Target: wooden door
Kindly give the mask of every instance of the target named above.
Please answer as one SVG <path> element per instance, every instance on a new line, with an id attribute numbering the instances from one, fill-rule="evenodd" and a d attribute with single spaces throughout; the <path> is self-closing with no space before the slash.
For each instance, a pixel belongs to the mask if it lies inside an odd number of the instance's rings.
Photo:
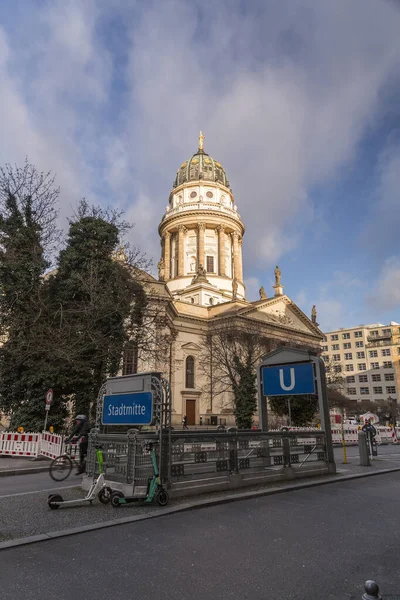
<path id="1" fill-rule="evenodd" d="M 194 399 L 187 399 L 186 402 L 186 408 L 187 424 L 190 425 L 195 425 L 196 423 L 196 400 Z"/>

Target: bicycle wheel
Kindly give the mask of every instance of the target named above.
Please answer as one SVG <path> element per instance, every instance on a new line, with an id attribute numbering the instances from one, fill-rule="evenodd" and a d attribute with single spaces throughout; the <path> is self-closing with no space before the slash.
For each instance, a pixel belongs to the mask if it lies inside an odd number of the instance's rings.
<path id="1" fill-rule="evenodd" d="M 52 479 L 56 481 L 62 481 L 68 478 L 72 470 L 73 466 L 72 458 L 65 454 L 55 458 L 51 463 L 49 469 L 49 473 Z"/>

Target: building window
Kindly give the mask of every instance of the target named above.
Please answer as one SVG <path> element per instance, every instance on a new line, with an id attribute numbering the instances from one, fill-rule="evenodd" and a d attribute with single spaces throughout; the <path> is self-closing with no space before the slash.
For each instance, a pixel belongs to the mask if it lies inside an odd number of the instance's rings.
<path id="1" fill-rule="evenodd" d="M 363 395 L 369 395 L 369 387 L 361 387 L 360 390 L 360 394 Z"/>
<path id="2" fill-rule="evenodd" d="M 371 350 L 373 351 L 369 351 L 369 356 L 370 358 L 374 358 L 378 357 L 378 353 L 377 350 Z"/>
<path id="3" fill-rule="evenodd" d="M 383 329 L 382 332 L 383 335 L 391 335 L 391 329 L 389 328 L 385 328 L 387 329 Z"/>
<path id="4" fill-rule="evenodd" d="M 334 365 L 334 372 L 336 373 L 340 373 L 342 372 L 342 368 L 341 365 Z"/>
<path id="5" fill-rule="evenodd" d="M 207 272 L 212 273 L 214 273 L 214 257 L 212 256 L 207 256 L 206 259 L 206 266 Z"/>
<path id="6" fill-rule="evenodd" d="M 352 387 L 348 388 L 347 389 L 347 394 L 350 395 L 356 395 L 356 388 Z"/>
<path id="7" fill-rule="evenodd" d="M 355 331 L 354 333 L 354 337 L 357 338 L 361 338 L 362 336 L 362 331 Z"/>
<path id="8" fill-rule="evenodd" d="M 330 359 L 328 355 L 327 357 L 326 355 L 322 357 L 325 362 L 328 363 Z"/>
<path id="9" fill-rule="evenodd" d="M 392 368 L 392 361 L 384 361 L 383 366 L 385 368 Z"/>
<path id="10" fill-rule="evenodd" d="M 359 352 L 357 352 L 357 359 L 361 359 L 365 358 L 365 352 L 363 351 Z"/>
<path id="11" fill-rule="evenodd" d="M 379 335 L 379 331 L 378 330 L 374 330 L 370 332 L 370 336 L 373 337 L 377 337 Z"/>
<path id="12" fill-rule="evenodd" d="M 376 394 L 383 394 L 383 388 L 380 386 L 376 387 L 373 387 L 373 393 Z"/>
<path id="13" fill-rule="evenodd" d="M 349 383 L 355 383 L 355 376 L 347 376 L 346 378 L 346 382 Z"/>
<path id="14" fill-rule="evenodd" d="M 340 362 L 341 358 L 340 359 L 340 354 L 334 354 L 332 358 L 333 358 L 333 361 L 338 362 Z"/>
<path id="15" fill-rule="evenodd" d="M 391 352 L 389 348 L 385 349 L 382 349 L 381 354 L 382 352 L 382 356 L 390 356 L 391 354 Z"/>
<path id="16" fill-rule="evenodd" d="M 395 386 L 386 386 L 386 393 L 389 394 L 394 394 L 396 393 L 396 389 Z"/>
<path id="17" fill-rule="evenodd" d="M 347 342 L 345 343 L 344 344 L 344 349 L 351 349 L 351 343 Z"/>
<path id="18" fill-rule="evenodd" d="M 331 341 L 337 341 L 338 339 L 338 335 L 336 334 L 332 335 L 331 336 Z"/>
<path id="19" fill-rule="evenodd" d="M 343 339 L 350 339 L 350 333 L 343 333 L 342 336 Z"/>
<path id="20" fill-rule="evenodd" d="M 371 364 L 371 368 L 374 369 L 379 369 L 379 362 L 372 362 Z"/>
<path id="21" fill-rule="evenodd" d="M 354 369 L 353 364 L 346 364 L 345 366 L 345 370 L 348 372 L 354 371 Z"/>
<path id="22" fill-rule="evenodd" d="M 361 348 L 365 346 L 364 345 L 363 341 L 357 341 L 355 344 L 357 348 Z"/>
<path id="23" fill-rule="evenodd" d="M 188 356 L 186 359 L 185 380 L 185 385 L 187 389 L 193 389 L 195 386 L 194 365 L 194 360 L 193 356 Z"/>
<path id="24" fill-rule="evenodd" d="M 358 363 L 358 370 L 361 371 L 365 371 L 366 369 L 366 363 Z"/>
<path id="25" fill-rule="evenodd" d="M 333 350 L 331 351 L 339 350 L 339 344 L 333 344 L 331 348 Z"/>
<path id="26" fill-rule="evenodd" d="M 345 360 L 352 360 L 352 353 L 345 353 L 344 358 L 345 356 Z"/>
<path id="27" fill-rule="evenodd" d="M 394 374 L 392 373 L 388 373 L 390 374 L 385 374 L 384 377 L 385 377 L 385 381 L 394 381 Z"/>
<path id="28" fill-rule="evenodd" d="M 372 381 L 375 382 L 380 382 L 381 380 L 381 375 L 379 374 L 373 374 L 372 377 Z"/>
<path id="29" fill-rule="evenodd" d="M 359 382 L 362 383 L 367 383 L 368 381 L 368 375 L 359 375 Z"/>
<path id="30" fill-rule="evenodd" d="M 136 347 L 133 346 L 125 348 L 123 356 L 123 365 L 122 374 L 127 375 L 136 374 L 138 366 L 138 352 Z"/>
<path id="31" fill-rule="evenodd" d="M 323 352 L 327 352 L 328 350 L 328 346 L 322 346 L 322 350 Z"/>

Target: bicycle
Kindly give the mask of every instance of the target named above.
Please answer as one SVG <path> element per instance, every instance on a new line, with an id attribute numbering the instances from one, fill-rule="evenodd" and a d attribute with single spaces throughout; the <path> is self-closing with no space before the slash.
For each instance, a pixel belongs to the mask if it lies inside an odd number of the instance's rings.
<path id="1" fill-rule="evenodd" d="M 68 478 L 71 473 L 74 466 L 78 467 L 79 469 L 79 465 L 74 456 L 72 456 L 72 448 L 73 444 L 74 443 L 70 442 L 65 445 L 65 449 L 64 453 L 53 459 L 50 465 L 49 470 L 50 477 L 55 481 L 63 481 Z M 76 446 L 76 452 L 80 451 L 77 444 Z"/>

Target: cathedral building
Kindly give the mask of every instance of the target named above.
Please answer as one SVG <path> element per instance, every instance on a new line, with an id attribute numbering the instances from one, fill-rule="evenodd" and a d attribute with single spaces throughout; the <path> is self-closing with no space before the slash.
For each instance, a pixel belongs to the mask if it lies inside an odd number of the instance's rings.
<path id="1" fill-rule="evenodd" d="M 158 266 L 158 280 L 150 276 L 145 276 L 145 287 L 153 303 L 163 307 L 165 321 L 174 334 L 164 355 L 151 361 L 143 361 L 132 353 L 125 354 L 123 372 L 127 374 L 140 370 L 161 370 L 170 381 L 173 406 L 173 424 L 180 424 L 185 414 L 189 425 L 210 424 L 234 424 L 232 394 L 227 390 L 213 399 L 213 384 L 207 385 L 204 374 L 205 340 L 220 328 L 228 325 L 243 330 L 255 330 L 271 342 L 272 346 L 289 345 L 306 348 L 319 352 L 323 335 L 317 325 L 315 306 L 309 319 L 284 292 L 280 269 L 276 267 L 273 295 L 269 298 L 262 286 L 259 300 L 251 302 L 246 299 L 242 255 L 245 228 L 226 173 L 221 164 L 205 152 L 203 145 L 204 136 L 200 133 L 197 153 L 180 165 L 170 194 L 168 204 L 158 229 L 161 243 L 161 256 Z"/>

